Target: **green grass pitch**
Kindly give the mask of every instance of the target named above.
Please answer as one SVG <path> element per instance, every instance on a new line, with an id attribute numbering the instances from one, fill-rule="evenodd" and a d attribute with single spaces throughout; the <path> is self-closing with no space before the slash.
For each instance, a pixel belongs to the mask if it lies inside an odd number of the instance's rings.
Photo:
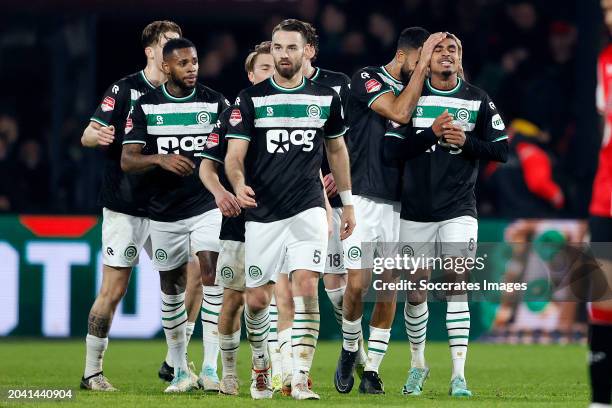
<path id="1" fill-rule="evenodd" d="M 393 341 L 383 362 L 380 374 L 385 383 L 386 396 L 362 396 L 357 393 L 358 379 L 351 394 L 341 395 L 335 391 L 332 380 L 340 346 L 339 342 L 321 342 L 316 352 L 312 375 L 315 391 L 321 394 L 321 401 L 298 402 L 276 394 L 273 400 L 251 401 L 249 394 L 249 346 L 243 342 L 240 350 L 239 367 L 242 384 L 240 397 L 206 395 L 198 391 L 181 395 L 163 395 L 165 384 L 157 379 L 157 370 L 165 354 L 165 343 L 159 340 L 143 341 L 111 341 L 105 359 L 105 374 L 121 392 L 110 394 L 93 393 L 77 390 L 84 363 L 84 341 L 5 340 L 0 341 L 0 406 L 14 406 L 18 404 L 6 401 L 6 390 L 12 388 L 72 389 L 76 391 L 74 401 L 59 404 L 71 407 L 214 407 L 253 408 L 294 406 L 294 404 L 308 404 L 324 407 L 375 406 L 400 407 L 587 407 L 589 394 L 586 365 L 586 348 L 579 346 L 496 345 L 472 343 L 469 348 L 466 372 L 468 383 L 475 396 L 468 400 L 458 400 L 447 396 L 450 371 L 450 360 L 448 346 L 442 343 L 429 343 L 425 352 L 432 371 L 422 396 L 409 398 L 399 395 L 409 362 L 409 350 L 406 342 Z M 190 357 L 200 369 L 201 345 L 195 337 L 190 344 Z M 53 402 L 39 403 L 27 402 L 23 406 L 58 406 Z"/>

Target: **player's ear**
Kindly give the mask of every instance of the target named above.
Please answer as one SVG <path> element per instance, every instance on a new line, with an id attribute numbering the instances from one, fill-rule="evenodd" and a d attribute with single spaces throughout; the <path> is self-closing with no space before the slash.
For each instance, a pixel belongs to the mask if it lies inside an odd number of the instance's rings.
<path id="1" fill-rule="evenodd" d="M 407 56 L 404 50 L 398 49 L 396 52 L 395 59 L 396 61 L 400 66 L 404 64 Z"/>
<path id="2" fill-rule="evenodd" d="M 170 74 L 170 70 L 169 65 L 164 59 L 161 64 L 162 70 L 166 75 L 168 75 Z"/>
<path id="3" fill-rule="evenodd" d="M 247 74 L 249 81 L 253 84 L 255 84 L 254 72 L 253 71 L 249 71 Z"/>
<path id="4" fill-rule="evenodd" d="M 149 46 L 145 48 L 144 51 L 147 58 L 148 59 L 153 59 L 154 57 L 154 51 L 152 47 Z"/>
<path id="5" fill-rule="evenodd" d="M 310 44 L 307 43 L 304 48 L 305 57 L 309 60 L 310 60 L 314 57 L 315 53 L 315 51 L 314 47 Z"/>

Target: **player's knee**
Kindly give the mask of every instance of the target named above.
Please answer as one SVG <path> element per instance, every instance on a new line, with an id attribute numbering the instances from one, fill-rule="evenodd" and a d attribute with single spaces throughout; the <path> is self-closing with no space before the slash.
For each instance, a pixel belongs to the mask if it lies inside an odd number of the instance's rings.
<path id="1" fill-rule="evenodd" d="M 269 305 L 270 301 L 269 297 L 265 291 L 259 291 L 253 292 L 247 294 L 246 304 L 249 310 L 253 312 L 258 312 L 264 309 Z"/>
<path id="2" fill-rule="evenodd" d="M 236 293 L 232 293 L 225 290 L 223 300 L 223 306 L 227 306 L 232 313 L 236 313 L 244 304 L 244 300 L 242 294 L 238 292 Z"/>

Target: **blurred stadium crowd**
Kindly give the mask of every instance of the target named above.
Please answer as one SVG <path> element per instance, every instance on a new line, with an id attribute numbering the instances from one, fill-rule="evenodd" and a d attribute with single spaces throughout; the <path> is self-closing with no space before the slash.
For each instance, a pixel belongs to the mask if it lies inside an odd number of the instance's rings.
<path id="1" fill-rule="evenodd" d="M 464 66 L 467 79 L 487 91 L 501 111 L 513 137 L 512 154 L 508 163 L 500 167 L 484 164 L 478 190 L 480 216 L 492 217 L 586 217 L 590 195 L 578 186 L 590 185 L 596 165 L 596 150 L 590 158 L 577 148 L 583 136 L 577 134 L 576 74 L 577 34 L 574 1 L 402 0 L 390 2 L 365 3 L 357 1 L 304 0 L 296 2 L 292 13 L 282 13 L 236 19 L 205 17 L 199 20 L 170 13 L 162 17 L 173 19 L 183 26 L 185 35 L 198 45 L 200 60 L 200 79 L 232 100 L 248 83 L 243 71 L 243 59 L 254 44 L 269 37 L 272 27 L 287 16 L 314 22 L 320 37 L 320 50 L 317 61 L 322 67 L 351 74 L 360 67 L 388 63 L 395 51 L 397 36 L 403 27 L 420 25 L 433 32 L 442 30 L 456 33 L 464 44 Z M 102 166 L 100 152 L 88 152 L 81 148 L 79 138 L 104 89 L 116 79 L 142 68 L 144 60 L 137 36 L 150 18 L 122 19 L 105 14 L 97 16 L 73 16 L 42 24 L 26 18 L 7 20 L 0 31 L 0 83 L 5 91 L 0 94 L 0 213 L 97 213 L 96 199 Z M 601 44 L 608 40 L 601 24 Z"/>

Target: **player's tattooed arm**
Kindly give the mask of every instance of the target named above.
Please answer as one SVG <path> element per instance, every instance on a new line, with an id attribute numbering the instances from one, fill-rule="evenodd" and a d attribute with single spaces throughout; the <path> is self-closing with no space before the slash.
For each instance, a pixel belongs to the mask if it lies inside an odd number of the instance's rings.
<path id="1" fill-rule="evenodd" d="M 129 173 L 140 173 L 152 170 L 157 166 L 180 176 L 188 176 L 192 174 L 195 168 L 195 164 L 189 159 L 178 154 L 160 154 L 148 155 L 142 154 L 143 144 L 137 143 L 129 143 L 123 145 L 121 160 L 121 167 L 124 172 Z"/>
<path id="2" fill-rule="evenodd" d="M 402 124 L 407 124 L 411 117 L 421 95 L 424 82 L 428 73 L 432 54 L 436 45 L 446 37 L 446 33 L 434 33 L 426 40 L 421 49 L 419 60 L 407 86 L 403 89 L 401 93 L 397 96 L 390 92 L 385 93 L 379 97 L 371 104 L 371 108 L 376 112 L 386 118 Z"/>
<path id="3" fill-rule="evenodd" d="M 97 122 L 90 121 L 89 125 L 84 130 L 81 138 L 81 142 L 82 146 L 87 147 L 94 148 L 99 146 L 103 147 L 112 144 L 115 138 L 115 130 L 114 126 L 104 126 Z"/>
<path id="4" fill-rule="evenodd" d="M 107 337 L 109 332 L 110 328 L 111 319 L 110 318 L 97 315 L 92 312 L 90 312 L 88 319 L 88 334 L 98 337 L 103 338 Z"/>

